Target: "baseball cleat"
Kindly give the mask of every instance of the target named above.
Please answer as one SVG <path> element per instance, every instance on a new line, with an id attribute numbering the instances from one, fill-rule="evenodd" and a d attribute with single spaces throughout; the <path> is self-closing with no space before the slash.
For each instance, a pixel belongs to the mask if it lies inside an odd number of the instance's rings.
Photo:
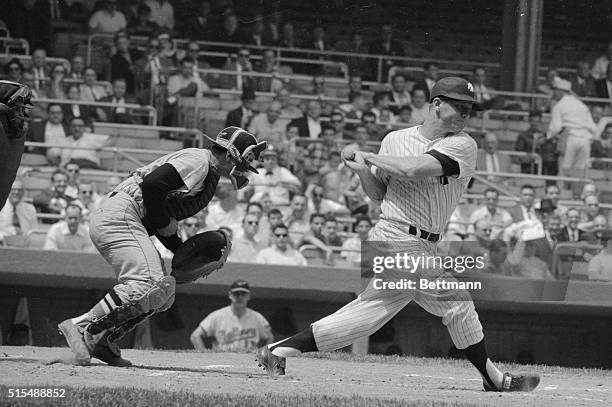
<path id="1" fill-rule="evenodd" d="M 286 358 L 280 357 L 273 354 L 267 346 L 264 346 L 257 350 L 256 355 L 256 360 L 259 364 L 258 366 L 264 368 L 272 378 L 276 375 L 285 375 L 286 362 Z"/>
<path id="2" fill-rule="evenodd" d="M 84 336 L 84 340 L 90 352 L 91 356 L 96 358 L 106 363 L 111 366 L 122 367 L 129 367 L 133 364 L 128 360 L 121 357 L 121 352 L 119 347 L 115 342 L 109 341 L 110 331 L 106 331 L 98 335 L 91 336 L 87 331 Z"/>
<path id="3" fill-rule="evenodd" d="M 540 377 L 535 374 L 525 374 L 513 375 L 509 373 L 504 373 L 501 390 L 492 387 L 483 381 L 484 391 L 503 392 L 529 392 L 535 389 L 540 382 Z"/>
<path id="4" fill-rule="evenodd" d="M 83 333 L 80 331 L 79 327 L 74 324 L 71 319 L 67 319 L 58 325 L 59 331 L 64 337 L 68 345 L 74 354 L 76 364 L 85 366 L 90 364 L 90 354 L 84 339 Z"/>

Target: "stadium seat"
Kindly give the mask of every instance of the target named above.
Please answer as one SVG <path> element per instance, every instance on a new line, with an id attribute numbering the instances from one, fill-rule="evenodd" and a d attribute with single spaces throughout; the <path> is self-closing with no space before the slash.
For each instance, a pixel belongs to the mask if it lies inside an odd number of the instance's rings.
<path id="1" fill-rule="evenodd" d="M 26 248 L 37 249 L 43 249 L 45 241 L 47 232 L 48 231 L 40 229 L 36 229 L 31 231 L 26 235 L 25 244 Z"/>

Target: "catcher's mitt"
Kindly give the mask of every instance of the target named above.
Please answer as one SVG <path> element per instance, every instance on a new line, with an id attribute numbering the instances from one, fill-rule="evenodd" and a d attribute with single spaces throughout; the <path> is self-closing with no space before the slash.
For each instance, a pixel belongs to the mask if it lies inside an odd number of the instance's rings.
<path id="1" fill-rule="evenodd" d="M 229 236 L 225 231 L 218 230 L 200 233 L 192 237 L 180 245 L 177 249 L 172 260 L 172 270 L 171 274 L 176 280 L 177 285 L 192 282 L 202 277 L 206 277 L 223 266 L 231 249 L 231 240 Z"/>

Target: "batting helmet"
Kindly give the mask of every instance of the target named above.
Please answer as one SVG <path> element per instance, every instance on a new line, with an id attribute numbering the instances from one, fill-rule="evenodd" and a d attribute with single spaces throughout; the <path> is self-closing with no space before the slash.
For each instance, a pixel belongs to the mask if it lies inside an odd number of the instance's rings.
<path id="1" fill-rule="evenodd" d="M 261 152 L 265 150 L 267 146 L 266 141 L 258 142 L 254 135 L 241 128 L 232 126 L 221 130 L 215 139 L 207 137 L 214 144 L 228 151 L 228 156 L 235 164 L 230 173 L 230 179 L 237 190 L 245 187 L 249 181 L 246 175 L 247 170 L 258 174 L 258 171 L 250 164 L 254 161 L 259 159 Z"/>

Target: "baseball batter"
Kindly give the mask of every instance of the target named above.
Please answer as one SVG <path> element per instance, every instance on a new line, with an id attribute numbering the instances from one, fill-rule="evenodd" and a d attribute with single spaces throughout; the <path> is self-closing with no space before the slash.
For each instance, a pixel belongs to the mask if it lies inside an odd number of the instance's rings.
<path id="1" fill-rule="evenodd" d="M 346 148 L 343 152 L 344 163 L 358 175 L 364 190 L 371 199 L 381 203 L 382 217 L 369 234 L 369 241 L 384 241 L 389 252 L 404 252 L 434 256 L 439 239 L 447 223 L 475 170 L 477 147 L 475 141 L 463 131 L 472 109 L 481 109 L 474 98 L 472 84 L 458 77 L 447 77 L 438 81 L 432 89 L 428 116 L 423 125 L 392 132 L 384 138 L 378 155 Z M 442 318 L 455 346 L 463 351 L 482 376 L 484 389 L 488 391 L 531 391 L 540 383 L 537 375 L 515 375 L 500 372 L 487 355 L 482 327 L 468 291 L 395 290 L 375 289 L 373 279 L 366 289 L 356 299 L 333 314 L 313 323 L 310 327 L 292 337 L 258 349 L 257 360 L 271 374 L 285 374 L 286 358 L 306 352 L 335 350 L 352 344 L 359 338 L 373 334 L 409 303 L 414 300 L 427 311 Z M 394 270 L 386 272 L 386 280 L 398 280 L 406 276 L 406 272 Z M 417 276 L 436 277 L 434 270 L 421 269 L 416 272 Z"/>
<path id="2" fill-rule="evenodd" d="M 182 242 L 177 232 L 178 221 L 193 216 L 208 205 L 213 196 L 221 175 L 229 178 L 237 190 L 248 184 L 247 171 L 258 172 L 250 165 L 266 147 L 266 142 L 258 143 L 255 137 L 241 128 L 229 127 L 220 132 L 210 149 L 189 148 L 168 154 L 137 170 L 110 193 L 107 200 L 90 216 L 90 236 L 98 251 L 113 268 L 119 283 L 85 314 L 64 321 L 58 326 L 75 356 L 76 363 L 83 365 L 89 364 L 91 355 L 114 366 L 130 366 L 130 362 L 122 358 L 115 341 L 154 313 L 166 311 L 174 302 L 176 282 L 184 282 L 166 272 L 163 261 L 149 236 L 154 235 L 179 258 L 177 250 L 183 251 Z"/>

